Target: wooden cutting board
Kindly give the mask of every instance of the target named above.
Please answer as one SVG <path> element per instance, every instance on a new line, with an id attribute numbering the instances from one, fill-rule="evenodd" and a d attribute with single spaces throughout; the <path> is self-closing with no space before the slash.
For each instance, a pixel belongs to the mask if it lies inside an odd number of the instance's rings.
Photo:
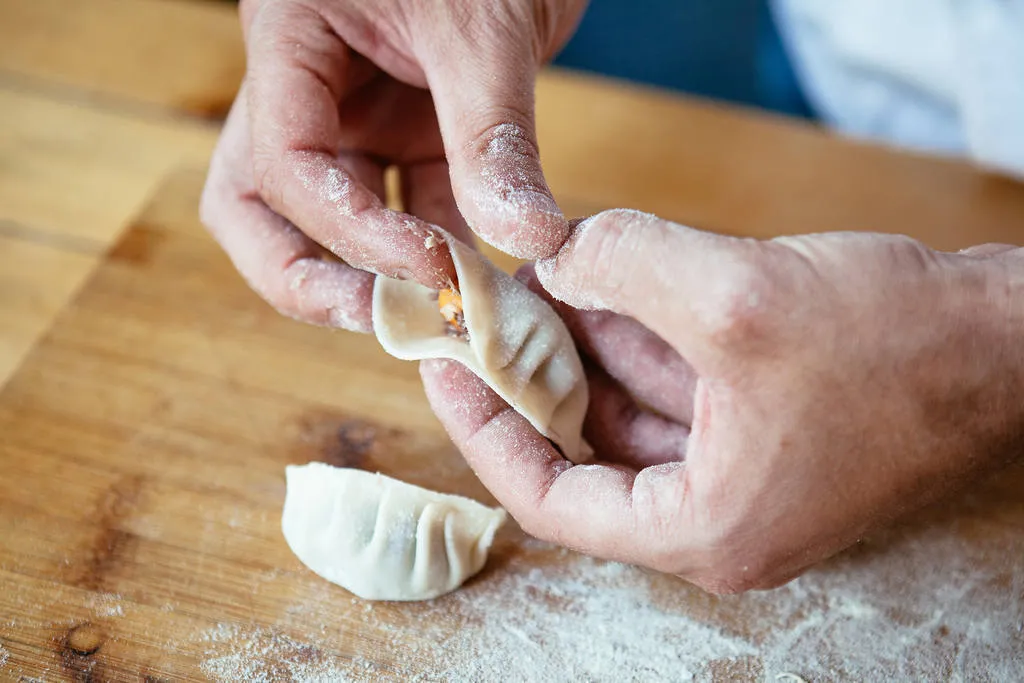
<path id="1" fill-rule="evenodd" d="M 1009 470 L 968 495 L 877 535 L 781 590 L 716 598 L 671 578 L 586 558 L 530 540 L 511 523 L 501 534 L 487 568 L 461 591 L 428 603 L 367 603 L 316 577 L 293 557 L 279 531 L 285 464 L 316 461 L 380 471 L 420 485 L 493 502 L 451 446 L 423 399 L 415 365 L 389 358 L 370 337 L 306 327 L 278 316 L 248 289 L 195 219 L 201 171 L 173 174 L 2 392 L 0 399 L 0 676 L 4 680 L 686 680 L 762 680 L 793 672 L 809 681 L 908 679 L 1024 680 L 1024 469 Z"/>

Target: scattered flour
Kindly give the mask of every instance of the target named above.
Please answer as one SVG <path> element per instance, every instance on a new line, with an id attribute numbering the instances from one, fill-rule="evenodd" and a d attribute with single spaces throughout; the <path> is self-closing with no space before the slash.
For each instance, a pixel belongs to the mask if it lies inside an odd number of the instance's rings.
<path id="1" fill-rule="evenodd" d="M 283 631 L 304 632 L 284 624 L 281 631 L 222 623 L 199 636 L 207 646 L 201 670 L 213 680 L 255 682 L 277 680 L 306 681 L 491 681 L 622 680 L 625 673 L 635 680 L 689 680 L 703 670 L 708 659 L 736 659 L 756 654 L 755 646 L 713 627 L 657 608 L 634 584 L 643 572 L 618 564 L 601 562 L 551 549 L 570 560 L 566 570 L 543 570 L 520 561 L 441 600 L 397 607 L 417 614 L 404 619 L 395 619 L 395 605 L 348 600 L 347 593 L 330 589 L 331 596 L 361 617 L 360 639 L 381 655 L 373 661 L 357 655 L 346 657 L 325 654 L 331 628 L 305 629 L 302 643 Z M 296 617 L 310 617 L 306 609 L 294 610 Z"/>
<path id="2" fill-rule="evenodd" d="M 326 197 L 329 202 L 339 204 L 342 211 L 351 211 L 349 199 L 353 183 L 352 180 L 346 177 L 337 168 L 328 168 L 325 186 Z"/>
<path id="3" fill-rule="evenodd" d="M 756 654 L 753 645 L 722 630 L 658 608 L 634 585 L 641 572 L 618 564 L 575 558 L 570 573 L 551 578 L 546 570 L 522 567 L 506 576 L 494 592 L 477 589 L 476 594 L 456 597 L 470 623 L 442 644 L 433 672 L 416 677 L 422 680 L 472 681 L 487 680 L 688 680 L 699 674 L 710 659 L 731 659 Z"/>
<path id="4" fill-rule="evenodd" d="M 8 650 L 0 643 L 0 670 L 2 670 L 6 665 L 10 657 Z"/>
<path id="5" fill-rule="evenodd" d="M 285 611 L 274 628 L 222 624 L 200 636 L 206 652 L 201 671 L 216 681 L 566 681 L 776 680 L 834 681 L 857 680 L 1024 680 L 1024 572 L 1010 563 L 1006 575 L 981 570 L 978 553 L 991 552 L 942 529 L 926 529 L 879 544 L 867 543 L 779 590 L 716 598 L 671 578 L 614 563 L 594 560 L 528 540 L 507 547 L 493 567 L 461 590 L 430 603 L 369 603 L 325 583 Z"/>
<path id="6" fill-rule="evenodd" d="M 124 610 L 122 604 L 122 596 L 111 593 L 101 593 L 97 594 L 93 594 L 88 598 L 87 605 L 97 617 L 119 617 L 124 616 Z"/>
<path id="7" fill-rule="evenodd" d="M 267 683 L 284 680 L 308 683 L 352 680 L 351 671 L 372 671 L 376 666 L 371 662 L 355 657 L 342 661 L 325 654 L 315 646 L 297 641 L 289 636 L 264 629 L 247 630 L 235 625 L 221 624 L 203 634 L 201 640 L 210 645 L 207 649 L 208 658 L 201 663 L 200 670 L 212 680 L 248 683 Z"/>

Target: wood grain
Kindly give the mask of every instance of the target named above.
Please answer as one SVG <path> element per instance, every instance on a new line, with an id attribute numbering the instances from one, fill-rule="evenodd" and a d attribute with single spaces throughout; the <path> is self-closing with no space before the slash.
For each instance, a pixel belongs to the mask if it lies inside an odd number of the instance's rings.
<path id="1" fill-rule="evenodd" d="M 5 0 L 0 5 L 0 73 L 35 87 L 46 84 L 74 89 L 85 95 L 123 100 L 122 104 L 146 104 L 202 116 L 222 116 L 227 110 L 244 71 L 244 56 L 239 25 L 232 4 L 186 0 L 91 0 L 87 3 L 64 0 Z"/>
<path id="2" fill-rule="evenodd" d="M 198 122 L 174 121 L 117 110 L 106 110 L 32 93 L 0 89 L 0 161 L 0 219 L 49 234 L 72 237 L 71 246 L 79 248 L 84 244 L 101 253 L 125 225 L 139 211 L 170 169 L 184 164 L 201 165 L 209 157 L 218 128 Z"/>
<path id="3" fill-rule="evenodd" d="M 842 230 L 863 230 L 909 234 L 939 249 L 953 250 L 984 242 L 1024 243 L 1024 184 L 978 171 L 967 163 L 906 154 L 879 147 L 853 143 L 802 123 L 579 75 L 550 70 L 538 83 L 538 125 L 542 156 L 548 180 L 567 213 L 580 216 L 608 208 L 627 207 L 647 211 L 695 227 L 762 238 L 788 234 Z"/>
<path id="4" fill-rule="evenodd" d="M 219 117 L 233 97 L 245 63 L 234 11 L 225 4 L 183 0 L 4 0 L 0 10 L 0 342 L 0 680 L 369 680 L 512 679 L 524 671 L 561 671 L 554 681 L 582 677 L 581 653 L 613 664 L 591 676 L 597 680 L 652 679 L 638 652 L 667 658 L 673 672 L 713 680 L 764 680 L 786 670 L 811 680 L 1022 679 L 1024 576 L 1024 469 L 1012 469 L 962 497 L 867 540 L 784 590 L 718 599 L 666 577 L 595 562 L 525 539 L 513 524 L 502 532 L 488 568 L 462 592 L 427 604 L 367 604 L 310 574 L 291 554 L 278 531 L 285 465 L 313 460 L 382 471 L 408 481 L 493 502 L 453 449 L 425 403 L 414 366 L 387 357 L 370 338 L 306 327 L 279 317 L 246 287 L 196 221 L 198 193 L 216 130 L 193 117 Z M 539 134 L 549 181 L 570 216 L 627 205 L 700 227 L 760 237 L 839 228 L 905 232 L 946 250 L 986 241 L 1024 242 L 1024 188 L 959 162 L 928 159 L 846 142 L 807 126 L 597 79 L 550 70 L 538 83 Z M 644 649 L 650 633 L 660 648 Z"/>
<path id="5" fill-rule="evenodd" d="M 216 127 L 192 121 L 173 121 L 131 113 L 99 109 L 32 93 L 0 89 L 0 200 L 0 386 L 113 241 L 137 212 L 171 168 L 183 163 L 200 164 L 208 157 L 217 133 Z"/>
<path id="6" fill-rule="evenodd" d="M 660 618 L 667 648 L 694 648 L 677 640 L 693 633 L 729 641 L 721 653 L 686 659 L 686 670 L 709 680 L 759 680 L 782 671 L 801 671 L 814 681 L 898 677 L 909 670 L 927 678 L 958 672 L 968 677 L 1018 671 L 1024 646 L 998 629 L 984 647 L 955 613 L 932 614 L 954 594 L 968 621 L 981 613 L 995 629 L 1016 628 L 1024 579 L 1018 559 L 1024 554 L 1024 469 L 1014 469 L 958 501 L 920 515 L 826 564 L 795 586 L 771 593 L 716 599 L 671 578 L 595 563 L 524 538 L 513 525 L 502 532 L 486 572 L 460 593 L 424 604 L 366 604 L 306 571 L 291 554 L 279 532 L 284 465 L 314 460 L 381 471 L 412 482 L 493 502 L 446 439 L 422 397 L 415 366 L 387 357 L 369 337 L 307 327 L 278 316 L 247 288 L 196 221 L 194 209 L 204 173 L 199 169 L 172 176 L 0 394 L 0 630 L 0 677 L 54 680 L 366 680 L 451 679 L 472 670 L 500 678 L 502 665 L 535 666 L 531 648 L 542 647 L 544 666 L 572 678 L 573 652 L 543 649 L 543 643 L 602 628 L 609 652 L 623 652 L 602 680 L 621 680 L 645 670 L 620 639 Z M 616 613 L 576 611 L 564 590 L 584 601 L 615 595 Z M 885 659 L 871 649 L 879 633 L 906 646 L 905 658 Z M 849 652 L 847 639 L 868 626 L 873 630 Z M 936 589 L 959 582 L 970 591 Z"/>
<path id="7" fill-rule="evenodd" d="M 57 313 L 77 290 L 98 260 L 98 255 L 83 254 L 50 245 L 4 235 L 0 224 L 0 322 L 0 386 L 5 381 L 28 352 L 43 330 L 48 327 Z"/>
<path id="8" fill-rule="evenodd" d="M 197 664 L 208 647 L 201 634 L 222 624 L 247 624 L 255 611 L 282 614 L 301 594 L 311 607 L 324 596 L 324 586 L 299 567 L 277 532 L 285 463 L 316 460 L 384 469 L 418 483 L 488 498 L 453 451 L 420 395 L 415 367 L 384 356 L 371 338 L 328 333 L 282 319 L 247 289 L 197 224 L 194 213 L 202 172 L 176 177 L 113 251 L 80 298 L 62 317 L 37 350 L 60 347 L 60 361 L 27 362 L 0 397 L 0 459 L 6 471 L 0 486 L 0 564 L 4 589 L 0 612 L 12 619 L 0 628 L 0 640 L 11 657 L 6 674 L 76 678 L 85 671 L 101 681 L 151 675 L 161 679 L 199 676 Z M 101 643 L 98 657 L 70 647 L 76 631 L 85 628 Z M 295 574 L 299 585 L 281 578 Z M 291 443 L 280 450 L 282 435 Z"/>

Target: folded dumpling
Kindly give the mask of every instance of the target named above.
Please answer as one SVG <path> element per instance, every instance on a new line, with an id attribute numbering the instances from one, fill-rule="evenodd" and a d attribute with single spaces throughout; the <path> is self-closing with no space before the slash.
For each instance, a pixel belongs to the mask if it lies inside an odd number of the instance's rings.
<path id="1" fill-rule="evenodd" d="M 574 462 L 585 462 L 592 453 L 582 441 L 581 432 L 588 401 L 588 388 L 581 361 L 569 331 L 553 309 L 520 282 L 498 269 L 481 254 L 450 236 L 446 238 L 458 276 L 457 310 L 443 298 L 439 303 L 439 293 L 416 283 L 381 277 L 376 278 L 373 300 L 373 329 L 386 352 L 406 360 L 446 358 L 463 363 L 561 449 L 564 456 Z"/>
<path id="2" fill-rule="evenodd" d="M 434 492 L 379 474 L 316 463 L 286 467 L 287 488 L 282 521 L 283 536 L 296 556 L 316 574 L 368 600 L 426 600 L 454 590 L 483 567 L 495 534 L 507 518 L 504 509 L 491 508 L 464 497 Z"/>

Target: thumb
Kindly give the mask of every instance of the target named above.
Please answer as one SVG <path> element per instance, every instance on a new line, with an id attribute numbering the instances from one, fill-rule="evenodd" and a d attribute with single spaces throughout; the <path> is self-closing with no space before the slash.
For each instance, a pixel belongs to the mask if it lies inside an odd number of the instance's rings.
<path id="1" fill-rule="evenodd" d="M 553 255 L 569 235 L 569 228 L 548 187 L 541 166 L 535 126 L 534 91 L 538 65 L 530 22 L 509 20 L 506 26 L 489 17 L 471 21 L 441 43 L 426 47 L 421 60 L 433 98 L 450 170 L 453 190 L 459 208 L 471 228 L 489 244 L 516 257 L 533 259 Z"/>
<path id="2" fill-rule="evenodd" d="M 542 285 L 556 298 L 576 308 L 609 310 L 633 317 L 673 346 L 680 354 L 700 370 L 710 371 L 733 341 L 750 338 L 745 332 L 757 322 L 758 311 L 767 306 L 768 276 L 759 266 L 760 243 L 696 230 L 637 211 L 618 209 L 603 212 L 581 222 L 556 256 L 537 262 L 536 273 Z"/>

